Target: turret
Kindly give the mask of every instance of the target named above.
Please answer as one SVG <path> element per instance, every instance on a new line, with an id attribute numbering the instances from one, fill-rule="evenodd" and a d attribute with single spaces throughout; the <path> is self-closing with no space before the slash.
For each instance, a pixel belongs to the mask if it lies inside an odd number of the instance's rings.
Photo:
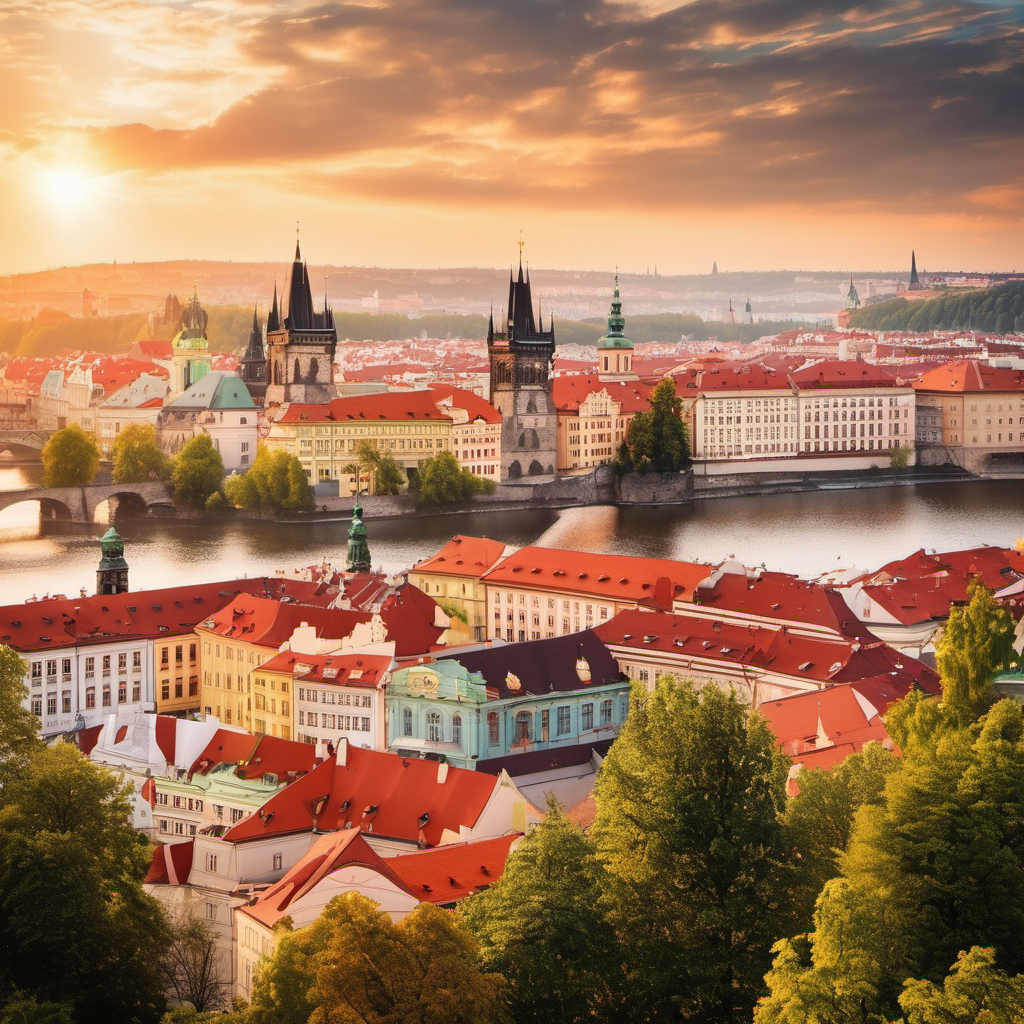
<path id="1" fill-rule="evenodd" d="M 605 381 L 635 380 L 639 378 L 632 368 L 633 342 L 623 335 L 625 321 L 621 311 L 621 304 L 618 277 L 616 273 L 613 296 L 607 321 L 607 332 L 597 343 L 599 379 Z"/>
<path id="2" fill-rule="evenodd" d="M 100 543 L 102 556 L 97 571 L 97 581 L 96 592 L 100 595 L 109 595 L 122 593 L 128 591 L 128 565 L 124 557 L 124 541 L 112 526 L 101 539 Z"/>

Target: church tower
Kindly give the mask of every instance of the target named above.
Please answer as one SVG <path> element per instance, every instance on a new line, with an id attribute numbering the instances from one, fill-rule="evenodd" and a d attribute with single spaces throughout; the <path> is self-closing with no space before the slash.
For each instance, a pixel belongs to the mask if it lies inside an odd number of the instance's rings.
<path id="1" fill-rule="evenodd" d="M 210 369 L 211 357 L 207 335 L 208 314 L 199 302 L 197 291 L 194 287 L 193 295 L 181 313 L 178 332 L 172 340 L 172 359 L 169 400 L 179 396 L 193 384 L 207 375 Z"/>
<path id="2" fill-rule="evenodd" d="M 916 265 L 916 252 L 912 250 L 912 260 L 909 285 L 907 290 L 912 291 L 922 290 L 922 286 L 920 282 Z"/>
<path id="3" fill-rule="evenodd" d="M 625 321 L 622 315 L 618 279 L 617 273 L 609 317 L 607 321 L 607 334 L 598 340 L 597 347 L 599 380 L 608 382 L 640 379 L 632 369 L 633 352 L 633 342 L 623 335 Z"/>
<path id="4" fill-rule="evenodd" d="M 845 305 L 845 309 L 850 312 L 859 308 L 861 304 L 858 293 L 851 275 L 850 286 Z"/>
<path id="5" fill-rule="evenodd" d="M 322 311 L 315 311 L 306 264 L 302 260 L 298 241 L 289 280 L 285 290 L 283 308 L 278 312 L 276 285 L 273 305 L 267 327 L 266 386 L 265 405 L 295 402 L 323 404 L 338 396 L 333 381 L 333 363 L 337 339 L 333 315 L 325 297 Z"/>
<path id="6" fill-rule="evenodd" d="M 260 405 L 266 392 L 267 381 L 266 376 L 267 364 L 263 341 L 263 335 L 256 309 L 254 309 L 252 328 L 246 349 L 241 360 L 239 373 L 255 403 Z"/>
<path id="7" fill-rule="evenodd" d="M 553 324 L 545 332 L 540 316 L 535 321 L 529 274 L 524 275 L 521 260 L 517 278 L 510 277 L 507 315 L 503 330 L 495 330 L 492 314 L 489 324 L 487 340 L 490 366 L 490 401 L 502 414 L 502 480 L 555 474 L 557 458 L 557 419 L 552 393 L 555 344 Z"/>
<path id="8" fill-rule="evenodd" d="M 101 595 L 110 595 L 128 592 L 128 565 L 124 557 L 124 541 L 112 526 L 100 540 L 102 556 L 97 571 L 96 594 Z"/>

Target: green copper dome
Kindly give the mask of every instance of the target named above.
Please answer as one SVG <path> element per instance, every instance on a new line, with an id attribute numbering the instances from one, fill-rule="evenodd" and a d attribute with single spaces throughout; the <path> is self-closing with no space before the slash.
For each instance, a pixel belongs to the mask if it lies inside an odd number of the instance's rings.
<path id="1" fill-rule="evenodd" d="M 617 273 L 615 279 L 615 286 L 609 315 L 607 319 L 607 334 L 598 340 L 598 349 L 633 349 L 633 342 L 623 335 L 625 320 L 621 313 L 621 305 Z"/>

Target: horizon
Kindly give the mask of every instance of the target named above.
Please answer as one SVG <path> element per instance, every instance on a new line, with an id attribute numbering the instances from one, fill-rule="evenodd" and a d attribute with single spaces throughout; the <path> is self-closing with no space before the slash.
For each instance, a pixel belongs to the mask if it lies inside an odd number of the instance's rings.
<path id="1" fill-rule="evenodd" d="M 153 0 L 149 2 L 69 0 L 43 8 L 18 0 L 3 12 L 6 48 L 0 83 L 9 100 L 0 119 L 0 275 L 101 263 L 174 261 L 182 252 L 234 263 L 244 251 L 260 262 L 287 262 L 300 223 L 303 253 L 311 264 L 396 269 L 515 266 L 521 237 L 530 263 L 560 270 L 655 267 L 666 277 L 706 274 L 711 267 L 804 266 L 845 274 L 853 267 L 908 267 L 912 249 L 924 268 L 961 266 L 985 274 L 1019 266 L 1024 215 L 1024 124 L 1019 114 L 1024 65 L 1024 7 L 973 0 L 847 0 L 824 7 L 805 0 L 702 0 L 676 5 L 658 0 L 408 0 L 324 7 L 305 0 Z"/>

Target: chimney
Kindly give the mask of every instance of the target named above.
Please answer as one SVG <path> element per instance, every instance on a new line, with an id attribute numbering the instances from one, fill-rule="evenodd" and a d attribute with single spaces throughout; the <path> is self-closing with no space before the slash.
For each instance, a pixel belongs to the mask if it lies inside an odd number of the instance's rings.
<path id="1" fill-rule="evenodd" d="M 347 765 L 348 737 L 341 737 L 338 741 L 336 749 L 336 766 L 343 767 Z"/>

